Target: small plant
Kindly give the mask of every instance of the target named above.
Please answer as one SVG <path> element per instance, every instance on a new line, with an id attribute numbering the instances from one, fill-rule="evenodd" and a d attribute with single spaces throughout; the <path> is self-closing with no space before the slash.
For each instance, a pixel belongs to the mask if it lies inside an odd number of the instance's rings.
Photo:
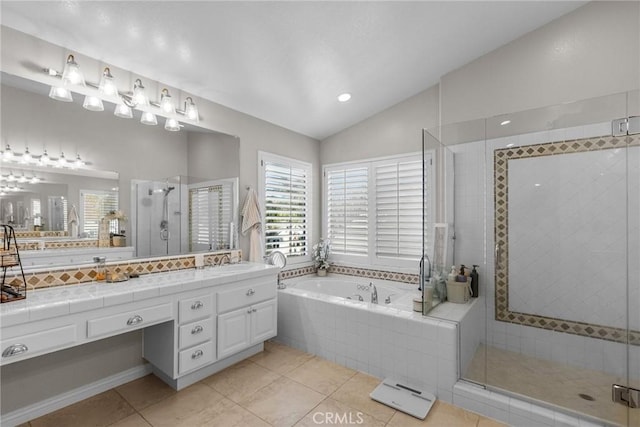
<path id="1" fill-rule="evenodd" d="M 330 241 L 328 240 L 320 239 L 319 243 L 313 246 L 313 257 L 314 263 L 316 268 L 320 270 L 328 270 L 330 266 L 328 259 L 331 250 L 330 247 Z"/>

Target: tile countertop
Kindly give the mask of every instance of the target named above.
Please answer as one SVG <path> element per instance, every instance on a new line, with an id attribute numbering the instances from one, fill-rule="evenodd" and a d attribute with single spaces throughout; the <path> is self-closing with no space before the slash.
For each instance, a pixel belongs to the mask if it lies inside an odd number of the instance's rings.
<path id="1" fill-rule="evenodd" d="M 221 285 L 229 282 L 260 277 L 270 270 L 279 271 L 278 267 L 259 263 L 243 262 L 241 263 L 203 269 L 192 269 L 149 274 L 118 283 L 98 282 L 89 282 L 84 284 L 64 286 L 27 291 L 27 299 L 0 304 L 0 321 L 3 328 L 8 326 L 91 310 L 143 300 L 160 296 L 195 290 L 200 288 Z"/>

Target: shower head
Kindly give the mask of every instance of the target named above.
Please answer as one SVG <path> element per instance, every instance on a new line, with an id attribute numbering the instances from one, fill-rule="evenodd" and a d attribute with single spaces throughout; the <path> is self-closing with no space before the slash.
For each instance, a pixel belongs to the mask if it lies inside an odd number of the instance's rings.
<path id="1" fill-rule="evenodd" d="M 165 187 L 162 191 L 163 191 L 165 195 L 168 195 L 171 191 L 175 189 L 175 187 L 173 186 L 169 186 Z"/>

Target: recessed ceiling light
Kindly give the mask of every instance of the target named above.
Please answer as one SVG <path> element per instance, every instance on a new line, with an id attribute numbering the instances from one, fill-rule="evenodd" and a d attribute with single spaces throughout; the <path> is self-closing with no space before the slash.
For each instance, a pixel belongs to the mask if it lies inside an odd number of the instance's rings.
<path id="1" fill-rule="evenodd" d="M 351 94 L 349 93 L 343 93 L 338 96 L 338 101 L 341 102 L 346 102 L 350 100 L 351 98 Z"/>
<path id="2" fill-rule="evenodd" d="M 511 123 L 511 120 L 505 120 L 501 122 L 500 125 L 503 126 L 508 124 Z"/>

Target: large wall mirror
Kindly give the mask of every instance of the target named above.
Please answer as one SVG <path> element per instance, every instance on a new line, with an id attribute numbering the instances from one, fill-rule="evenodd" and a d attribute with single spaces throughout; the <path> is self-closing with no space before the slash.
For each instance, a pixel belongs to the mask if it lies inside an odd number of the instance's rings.
<path id="1" fill-rule="evenodd" d="M 99 220 L 110 212 L 119 212 L 110 224 L 112 233 L 123 236 L 133 256 L 141 257 L 182 254 L 206 250 L 224 250 L 238 247 L 239 140 L 235 137 L 190 125 L 183 126 L 179 132 L 165 131 L 161 117 L 157 126 L 141 124 L 139 112 L 134 111 L 133 119 L 122 119 L 113 115 L 114 105 L 105 102 L 101 113 L 83 109 L 83 96 L 74 93 L 74 102 L 59 102 L 48 97 L 49 87 L 2 72 L 1 91 L 1 140 L 3 156 L 8 150 L 15 155 L 13 160 L 3 158 L 1 164 L 0 222 L 11 224 L 29 240 L 96 240 Z M 52 162 L 46 167 L 34 161 L 26 163 L 14 160 L 28 151 L 36 159 L 46 151 Z M 66 161 L 63 168 L 57 162 L 63 153 Z M 73 164 L 79 156 L 83 164 Z"/>

